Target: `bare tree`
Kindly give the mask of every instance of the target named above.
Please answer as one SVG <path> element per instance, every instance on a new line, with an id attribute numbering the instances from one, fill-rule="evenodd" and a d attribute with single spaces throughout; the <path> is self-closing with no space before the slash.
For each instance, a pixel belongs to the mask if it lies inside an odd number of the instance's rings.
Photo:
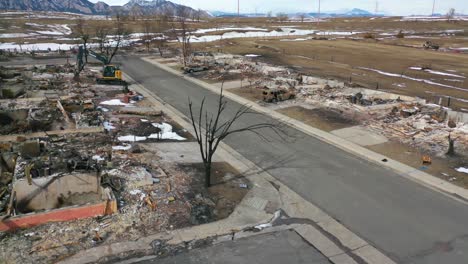
<path id="1" fill-rule="evenodd" d="M 197 22 L 200 22 L 201 16 L 203 11 L 200 9 L 199 8 L 196 12 L 196 18 Z"/>
<path id="2" fill-rule="evenodd" d="M 130 10 L 130 15 L 133 21 L 134 21 L 138 20 L 136 19 L 143 15 L 142 9 L 141 9 L 140 5 L 133 5 Z"/>
<path id="3" fill-rule="evenodd" d="M 95 36 L 98 46 L 100 53 L 104 53 L 104 48 L 106 44 L 107 40 L 108 32 L 110 32 L 111 29 L 105 24 L 103 23 L 99 23 L 95 28 Z"/>
<path id="4" fill-rule="evenodd" d="M 153 38 L 153 26 L 150 19 L 146 19 L 144 20 L 143 21 L 143 37 L 142 39 L 146 48 L 147 52 L 149 52 L 150 48 Z"/>
<path id="5" fill-rule="evenodd" d="M 305 19 L 306 15 L 305 13 L 301 13 L 300 12 L 299 17 L 301 21 L 301 23 L 303 23 Z"/>
<path id="6" fill-rule="evenodd" d="M 84 19 L 78 19 L 75 31 L 75 36 L 81 39 L 82 44 L 79 48 L 78 52 L 77 63 L 74 73 L 74 80 L 78 81 L 79 79 L 80 74 L 84 69 L 84 68 L 88 62 L 88 58 L 87 45 L 90 37 L 89 28 L 89 24 L 88 26 Z M 84 57 L 84 62 L 83 60 Z"/>
<path id="7" fill-rule="evenodd" d="M 89 26 L 85 20 L 80 18 L 77 22 L 75 35 L 76 35 L 77 38 L 80 38 L 84 49 L 84 53 L 85 63 L 89 62 L 88 61 L 87 56 L 87 45 L 90 38 Z"/>
<path id="8" fill-rule="evenodd" d="M 190 37 L 191 39 L 189 24 L 188 26 L 187 20 L 190 15 L 190 8 L 183 6 L 178 6 L 176 13 L 176 19 L 179 25 L 179 29 L 175 29 L 173 23 L 173 32 L 178 41 L 181 45 L 183 61 L 184 66 L 187 66 L 191 51 L 190 44 Z"/>
<path id="9" fill-rule="evenodd" d="M 272 11 L 268 11 L 266 15 L 269 19 L 270 18 L 272 17 Z"/>
<path id="10" fill-rule="evenodd" d="M 193 102 L 189 99 L 189 107 L 191 120 L 202 158 L 205 170 L 205 183 L 206 187 L 211 187 L 211 174 L 213 157 L 220 143 L 228 137 L 232 135 L 246 132 L 250 132 L 255 134 L 265 141 L 269 139 L 262 133 L 264 129 L 272 130 L 275 134 L 284 140 L 285 133 L 279 124 L 265 122 L 261 122 L 243 127 L 239 128 L 238 123 L 241 118 L 247 115 L 260 115 L 258 113 L 251 111 L 251 107 L 247 105 L 243 105 L 237 110 L 233 116 L 229 117 L 224 116 L 227 105 L 227 101 L 224 99 L 223 88 L 221 88 L 221 92 L 218 99 L 216 112 L 214 114 L 205 108 L 205 99 L 202 100 L 199 111 L 198 116 L 195 115 Z"/>
<path id="11" fill-rule="evenodd" d="M 276 16 L 278 21 L 280 22 L 284 22 L 288 20 L 288 15 L 285 13 L 278 13 Z"/>
<path id="12" fill-rule="evenodd" d="M 166 6 L 162 12 L 162 13 L 161 17 L 162 21 L 168 23 L 166 22 L 172 21 L 175 15 L 174 12 L 174 10 Z"/>
<path id="13" fill-rule="evenodd" d="M 104 47 L 105 54 L 106 54 L 108 59 L 107 64 L 110 64 L 120 48 L 121 48 L 125 41 L 128 40 L 130 33 L 126 28 L 124 23 L 121 18 L 121 17 L 118 16 L 115 23 L 113 31 L 113 39 L 109 41 L 107 41 Z"/>
<path id="14" fill-rule="evenodd" d="M 447 21 L 450 22 L 454 19 L 455 15 L 456 12 L 454 8 L 450 8 L 446 16 L 447 17 Z"/>
<path id="15" fill-rule="evenodd" d="M 456 139 L 452 138 L 450 134 L 448 136 L 449 147 L 448 150 L 446 154 L 449 156 L 454 156 L 455 154 L 455 145 L 454 147 Z"/>

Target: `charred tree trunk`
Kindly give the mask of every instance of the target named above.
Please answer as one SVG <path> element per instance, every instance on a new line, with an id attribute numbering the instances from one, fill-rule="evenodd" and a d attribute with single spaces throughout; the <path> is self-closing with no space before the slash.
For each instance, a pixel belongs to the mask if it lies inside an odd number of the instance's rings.
<path id="1" fill-rule="evenodd" d="M 452 156 L 456 155 L 455 154 L 455 149 L 454 145 L 455 143 L 455 139 L 452 138 L 450 134 L 448 137 L 449 145 L 449 147 L 447 153 L 447 155 Z"/>
<path id="2" fill-rule="evenodd" d="M 212 167 L 212 163 L 213 162 L 209 161 L 205 164 L 205 187 L 207 188 L 211 187 L 211 177 Z"/>

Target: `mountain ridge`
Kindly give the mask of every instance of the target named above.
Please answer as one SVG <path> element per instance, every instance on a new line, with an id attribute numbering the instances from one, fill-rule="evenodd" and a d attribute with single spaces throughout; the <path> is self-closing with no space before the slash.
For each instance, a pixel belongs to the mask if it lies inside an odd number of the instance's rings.
<path id="1" fill-rule="evenodd" d="M 115 13 L 136 13 L 139 15 L 150 15 L 167 12 L 175 15 L 180 8 L 184 8 L 192 17 L 199 16 L 203 17 L 210 16 L 209 13 L 186 6 L 177 4 L 166 0 L 131 0 L 122 6 L 111 6 L 102 1 L 95 3 L 93 3 L 88 0 L 0 0 L 0 10 L 31 11 L 44 11 L 67 12 L 91 15 L 109 15 Z"/>

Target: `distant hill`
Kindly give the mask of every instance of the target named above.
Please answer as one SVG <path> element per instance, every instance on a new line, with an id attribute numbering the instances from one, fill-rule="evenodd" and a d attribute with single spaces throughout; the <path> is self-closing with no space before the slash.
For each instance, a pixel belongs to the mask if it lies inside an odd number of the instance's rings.
<path id="1" fill-rule="evenodd" d="M 348 11 L 338 12 L 324 12 L 319 15 L 322 17 L 366 17 L 375 16 L 377 15 L 368 11 L 356 8 L 353 9 Z M 309 16 L 316 17 L 320 14 L 317 13 L 308 13 Z"/>
<path id="2" fill-rule="evenodd" d="M 0 0 L 0 10 L 38 11 L 73 12 L 71 13 L 90 14 L 111 14 L 117 12 L 123 12 L 141 14 L 154 14 L 166 12 L 175 15 L 177 10 L 182 7 L 186 8 L 192 17 L 199 12 L 192 8 L 177 4 L 164 0 L 131 0 L 126 4 L 122 6 L 110 6 L 103 2 L 93 3 L 87 0 Z M 206 11 L 200 11 L 200 17 L 210 16 Z"/>

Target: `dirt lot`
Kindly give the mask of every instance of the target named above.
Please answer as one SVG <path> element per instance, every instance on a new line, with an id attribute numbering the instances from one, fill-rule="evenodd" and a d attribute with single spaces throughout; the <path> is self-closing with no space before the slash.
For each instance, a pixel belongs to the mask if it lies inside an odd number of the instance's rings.
<path id="1" fill-rule="evenodd" d="M 308 109 L 298 106 L 294 106 L 278 110 L 279 112 L 295 119 L 300 120 L 305 123 L 312 126 L 325 131 L 329 132 L 334 130 L 353 126 L 359 124 L 350 118 L 343 116 L 343 114 L 336 110 L 332 109 L 316 108 L 318 109 Z"/>

